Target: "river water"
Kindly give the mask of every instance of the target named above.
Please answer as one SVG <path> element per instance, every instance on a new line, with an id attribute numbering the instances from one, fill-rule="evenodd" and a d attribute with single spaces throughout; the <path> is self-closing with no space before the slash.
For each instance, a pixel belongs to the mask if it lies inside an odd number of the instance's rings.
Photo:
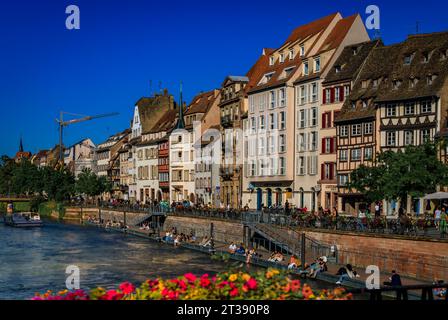
<path id="1" fill-rule="evenodd" d="M 162 277 L 176 277 L 189 272 L 199 275 L 206 273 L 213 274 L 226 270 L 229 266 L 221 262 L 213 261 L 208 255 L 183 248 L 176 248 L 172 246 L 129 235 L 91 227 L 45 221 L 44 227 L 31 229 L 21 229 L 9 227 L 0 222 L 0 299 L 11 299 L 15 300 L 32 298 L 36 292 L 43 293 L 50 289 L 54 292 L 65 289 L 66 273 L 67 266 L 74 265 L 80 268 L 80 288 L 86 290 L 99 286 L 110 289 L 125 281 L 129 281 L 137 285 L 149 278 Z M 311 284 L 315 289 L 335 287 L 318 281 Z"/>
<path id="2" fill-rule="evenodd" d="M 80 284 L 82 289 L 87 289 L 98 286 L 113 288 L 122 282 L 127 281 L 138 284 L 149 278 L 160 276 L 165 277 L 175 277 L 191 271 L 196 274 L 208 273 L 212 274 L 226 269 L 223 263 L 212 261 L 209 256 L 182 248 L 176 248 L 144 239 L 113 232 L 109 232 L 90 227 L 46 222 L 44 228 L 22 229 L 12 228 L 0 223 L 0 299 L 28 299 L 33 297 L 35 292 L 46 292 L 49 288 L 54 291 L 65 289 L 66 276 L 65 271 L 67 266 L 72 265 L 78 266 L 80 270 Z"/>

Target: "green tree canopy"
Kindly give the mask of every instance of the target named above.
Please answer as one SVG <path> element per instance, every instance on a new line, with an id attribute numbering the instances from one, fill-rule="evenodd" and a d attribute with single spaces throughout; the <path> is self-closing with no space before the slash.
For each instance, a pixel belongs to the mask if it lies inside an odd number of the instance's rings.
<path id="1" fill-rule="evenodd" d="M 418 146 L 408 146 L 402 151 L 395 152 L 389 151 L 378 154 L 375 162 L 371 167 L 363 165 L 352 172 L 348 187 L 365 195 L 368 200 L 375 201 L 384 199 L 389 200 L 402 200 L 406 199 L 408 195 L 414 197 L 421 197 L 427 194 L 435 192 L 438 186 L 445 186 L 448 182 L 448 166 L 439 161 L 437 150 L 438 146 L 434 143 L 428 143 Z"/>

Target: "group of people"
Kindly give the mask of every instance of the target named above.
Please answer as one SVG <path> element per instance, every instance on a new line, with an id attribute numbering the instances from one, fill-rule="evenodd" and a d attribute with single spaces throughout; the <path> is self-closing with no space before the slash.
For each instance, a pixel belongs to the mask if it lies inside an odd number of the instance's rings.
<path id="1" fill-rule="evenodd" d="M 180 246 L 181 243 L 195 243 L 197 240 L 197 238 L 192 230 L 190 234 L 178 233 L 176 227 L 174 227 L 170 229 L 172 230 L 166 232 L 164 238 L 163 236 L 162 240 L 169 243 L 173 242 L 175 247 L 176 246 Z"/>
<path id="2" fill-rule="evenodd" d="M 434 212 L 434 221 L 436 229 L 440 231 L 441 234 L 446 234 L 448 229 L 447 224 L 448 226 L 448 216 L 446 207 L 437 207 L 435 211 Z"/>
<path id="3" fill-rule="evenodd" d="M 230 254 L 233 254 L 246 256 L 246 263 L 248 264 L 250 263 L 252 258 L 255 257 L 261 258 L 261 255 L 258 254 L 255 248 L 248 248 L 247 250 L 242 242 L 238 247 L 233 241 L 229 246 L 228 250 Z"/>

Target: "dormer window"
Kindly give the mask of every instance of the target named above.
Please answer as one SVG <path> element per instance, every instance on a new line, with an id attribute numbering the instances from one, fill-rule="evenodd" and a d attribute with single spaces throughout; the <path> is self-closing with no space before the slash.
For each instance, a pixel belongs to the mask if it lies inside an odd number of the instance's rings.
<path id="1" fill-rule="evenodd" d="M 318 57 L 314 59 L 314 72 L 316 73 L 320 72 L 321 66 L 321 64 L 320 57 Z"/>
<path id="2" fill-rule="evenodd" d="M 358 53 L 358 47 L 354 47 L 353 46 L 352 51 L 353 56 L 356 56 Z"/>
<path id="3" fill-rule="evenodd" d="M 415 88 L 418 82 L 418 79 L 416 78 L 411 78 L 409 82 L 409 87 L 411 88 Z"/>
<path id="4" fill-rule="evenodd" d="M 280 63 L 284 63 L 285 57 L 284 53 L 281 53 L 280 56 Z"/>
<path id="5" fill-rule="evenodd" d="M 265 74 L 261 81 L 259 82 L 262 84 L 264 84 L 270 81 L 272 78 L 274 74 L 274 72 L 269 73 Z"/>
<path id="6" fill-rule="evenodd" d="M 424 63 L 428 63 L 430 59 L 430 54 L 426 52 L 424 54 L 423 52 L 423 57 L 422 62 Z"/>
<path id="7" fill-rule="evenodd" d="M 379 79 L 374 79 L 373 82 L 373 87 L 376 88 L 377 88 L 379 83 Z"/>
<path id="8" fill-rule="evenodd" d="M 427 83 L 428 85 L 432 85 L 434 82 L 434 81 L 437 77 L 437 75 L 428 75 L 427 78 Z"/>
<path id="9" fill-rule="evenodd" d="M 303 65 L 303 73 L 304 75 L 308 75 L 309 73 L 309 66 L 308 61 L 305 61 Z"/>
<path id="10" fill-rule="evenodd" d="M 404 65 L 410 65 L 412 61 L 413 55 L 411 54 L 409 54 L 405 56 L 404 59 Z"/>
<path id="11" fill-rule="evenodd" d="M 363 100 L 362 102 L 362 106 L 363 108 L 367 108 L 368 104 L 366 100 Z"/>
<path id="12" fill-rule="evenodd" d="M 440 60 L 446 60 L 448 54 L 448 50 L 442 50 L 440 53 Z"/>
<path id="13" fill-rule="evenodd" d="M 274 65 L 274 60 L 275 62 L 274 57 L 275 56 L 271 56 L 269 62 L 269 63 L 271 66 Z"/>
<path id="14" fill-rule="evenodd" d="M 367 89 L 369 85 L 369 80 L 363 80 L 361 84 L 363 89 Z"/>
<path id="15" fill-rule="evenodd" d="M 291 49 L 289 52 L 289 59 L 292 60 L 293 60 L 294 56 L 294 49 Z"/>
<path id="16" fill-rule="evenodd" d="M 300 45 L 300 55 L 301 57 L 305 56 L 305 47 L 302 43 L 302 45 Z"/>
<path id="17" fill-rule="evenodd" d="M 401 81 L 399 80 L 394 80 L 393 83 L 393 89 L 395 89 L 395 90 L 399 88 L 401 84 Z"/>
<path id="18" fill-rule="evenodd" d="M 335 71 L 336 73 L 340 73 L 342 69 L 340 65 L 336 65 L 338 66 L 335 66 Z"/>

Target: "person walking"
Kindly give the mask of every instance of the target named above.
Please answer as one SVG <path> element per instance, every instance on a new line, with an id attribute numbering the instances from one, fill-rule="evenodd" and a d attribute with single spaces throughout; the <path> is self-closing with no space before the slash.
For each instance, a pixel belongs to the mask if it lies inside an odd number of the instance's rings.
<path id="1" fill-rule="evenodd" d="M 445 208 L 443 208 L 440 215 L 439 229 L 440 231 L 441 237 L 445 237 L 446 236 L 448 227 L 447 228 L 448 220 L 448 216 L 446 212 Z"/>
<path id="2" fill-rule="evenodd" d="M 437 208 L 434 213 L 434 220 L 437 231 L 439 228 L 441 218 L 441 214 L 442 212 L 440 207 L 437 207 Z"/>

